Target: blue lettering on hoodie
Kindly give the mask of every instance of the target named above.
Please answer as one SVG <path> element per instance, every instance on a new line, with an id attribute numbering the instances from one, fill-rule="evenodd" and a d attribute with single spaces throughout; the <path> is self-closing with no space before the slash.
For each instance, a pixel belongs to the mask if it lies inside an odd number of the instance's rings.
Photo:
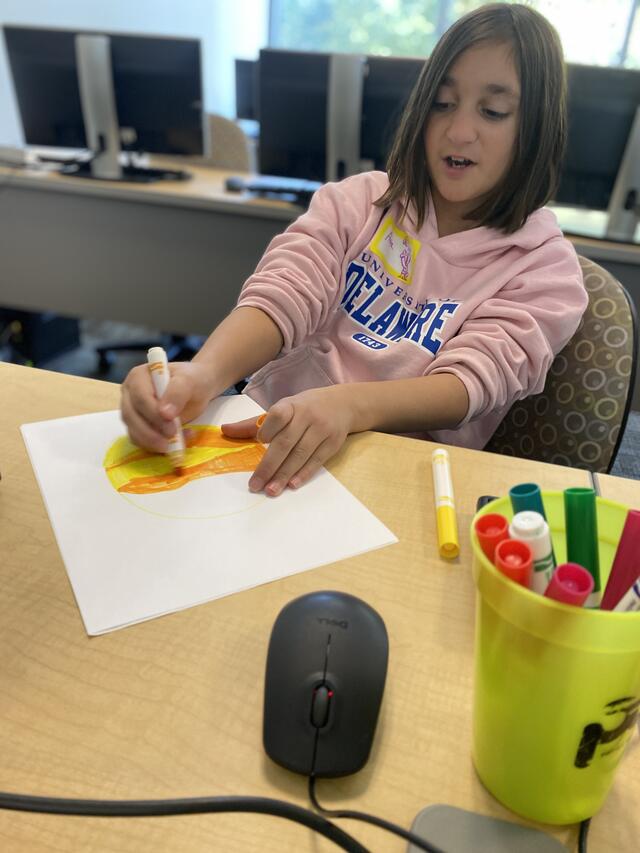
<path id="1" fill-rule="evenodd" d="M 376 306 L 385 290 L 367 270 L 364 266 L 353 261 L 346 271 L 345 292 L 341 301 L 341 306 L 354 322 L 366 329 L 371 333 L 392 341 L 407 340 L 426 349 L 435 356 L 442 343 L 443 333 L 447 322 L 456 312 L 461 303 L 451 300 L 442 301 L 436 300 L 420 303 L 420 311 L 412 311 L 404 307 L 400 300 L 396 300 L 377 314 Z"/>

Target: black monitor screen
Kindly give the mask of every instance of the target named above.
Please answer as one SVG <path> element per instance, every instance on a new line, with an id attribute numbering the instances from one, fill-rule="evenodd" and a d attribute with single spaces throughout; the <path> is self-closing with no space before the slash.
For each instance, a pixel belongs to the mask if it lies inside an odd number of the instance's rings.
<path id="1" fill-rule="evenodd" d="M 554 199 L 559 203 L 602 210 L 607 209 L 636 109 L 640 104 L 640 72 L 627 69 L 574 65 L 568 65 L 568 145 L 561 175 L 561 183 Z"/>
<path id="2" fill-rule="evenodd" d="M 361 158 L 373 161 L 375 169 L 385 170 L 387 157 L 404 107 L 426 60 L 419 58 L 406 58 L 375 56 L 369 56 L 367 60 L 368 69 L 364 79 L 361 133 Z"/>
<path id="3" fill-rule="evenodd" d="M 123 137 L 123 147 L 163 154 L 203 154 L 203 136 L 200 46 L 199 40 L 106 34 L 110 36 L 113 81 L 118 121 Z M 78 148 L 86 146 L 75 55 L 75 37 L 80 31 L 50 30 L 4 27 L 10 66 L 27 144 Z"/>
<path id="4" fill-rule="evenodd" d="M 260 122 L 259 167 L 261 173 L 322 181 L 326 178 L 326 149 L 329 54 L 284 51 L 266 49 L 260 51 L 259 68 L 259 118 Z"/>
<path id="5" fill-rule="evenodd" d="M 153 153 L 186 155 L 203 153 L 203 137 L 200 44 L 198 40 L 112 35 L 111 39 L 114 88 L 120 129 L 132 128 L 136 132 L 137 142 L 124 146 Z"/>
<path id="6" fill-rule="evenodd" d="M 256 104 L 258 84 L 259 62 L 255 60 L 235 59 L 235 66 L 236 117 L 239 119 L 258 120 L 258 113 Z"/>
<path id="7" fill-rule="evenodd" d="M 4 27 L 8 59 L 12 74 L 17 102 L 22 122 L 26 144 L 61 147 L 82 148 L 87 146 L 80 97 L 75 55 L 75 33 L 66 31 L 54 31 L 9 27 Z"/>

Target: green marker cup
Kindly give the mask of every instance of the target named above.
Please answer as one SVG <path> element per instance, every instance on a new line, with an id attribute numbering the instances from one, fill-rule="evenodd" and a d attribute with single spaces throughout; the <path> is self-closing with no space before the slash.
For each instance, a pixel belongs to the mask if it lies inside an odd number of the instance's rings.
<path id="1" fill-rule="evenodd" d="M 566 524 L 567 550 L 567 561 L 580 565 L 587 569 L 594 579 L 594 588 L 584 605 L 588 608 L 595 608 L 599 607 L 601 597 L 600 574 L 598 548 L 598 529 L 595 493 L 592 488 L 575 487 L 564 490 L 564 500 Z"/>

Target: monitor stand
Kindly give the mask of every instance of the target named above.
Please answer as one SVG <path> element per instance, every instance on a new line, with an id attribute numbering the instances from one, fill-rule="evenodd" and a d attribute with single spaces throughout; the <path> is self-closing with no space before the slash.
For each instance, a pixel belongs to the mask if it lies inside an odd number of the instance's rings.
<path id="1" fill-rule="evenodd" d="M 633 242 L 635 233 L 640 220 L 640 107 L 638 107 L 634 118 L 609 204 L 606 238 L 628 242 Z"/>
<path id="2" fill-rule="evenodd" d="M 60 171 L 65 175 L 102 180 L 146 183 L 164 180 L 184 180 L 190 178 L 190 173 L 180 170 L 149 168 L 130 165 L 121 166 L 120 157 L 121 150 L 120 134 L 114 95 L 110 37 L 102 35 L 83 35 L 75 36 L 75 46 L 81 104 L 88 149 L 92 152 L 91 158 L 85 162 L 75 162 L 64 166 Z"/>

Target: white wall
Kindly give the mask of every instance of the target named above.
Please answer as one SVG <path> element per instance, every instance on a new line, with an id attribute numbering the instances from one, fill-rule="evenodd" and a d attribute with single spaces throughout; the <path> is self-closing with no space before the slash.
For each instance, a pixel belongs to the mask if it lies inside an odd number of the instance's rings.
<path id="1" fill-rule="evenodd" d="M 105 0 L 0 0 L 0 24 L 18 24 L 73 28 L 100 29 L 107 31 L 194 37 L 202 39 L 204 97 L 205 111 L 235 116 L 235 82 L 233 62 L 235 58 L 254 58 L 267 41 L 268 0 Z M 23 145 L 23 136 L 12 87 L 4 43 L 0 37 L 0 145 Z"/>

